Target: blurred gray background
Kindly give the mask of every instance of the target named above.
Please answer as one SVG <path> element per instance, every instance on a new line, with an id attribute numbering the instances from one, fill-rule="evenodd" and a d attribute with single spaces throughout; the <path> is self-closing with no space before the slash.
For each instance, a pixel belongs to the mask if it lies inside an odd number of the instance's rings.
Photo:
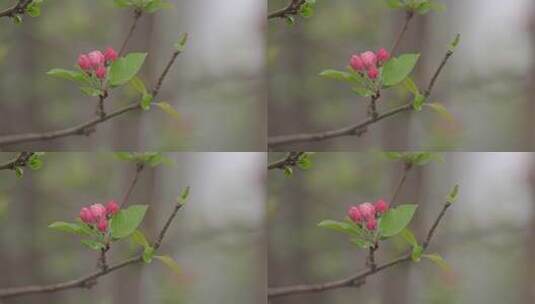
<path id="1" fill-rule="evenodd" d="M 143 16 L 127 51 L 149 52 L 140 76 L 149 87 L 153 86 L 173 51 L 173 45 L 182 31 L 191 35 L 185 53 L 180 56 L 164 84 L 157 101 L 168 101 L 181 113 L 181 119 L 177 122 L 155 107 L 148 113 L 130 113 L 98 127 L 97 133 L 88 138 L 76 137 L 44 142 L 9 146 L 14 151 L 31 147 L 35 150 L 120 150 L 255 151 L 265 151 L 265 131 L 266 127 L 264 71 L 264 31 L 266 4 L 261 0 L 234 0 L 225 2 L 214 0 L 172 0 L 174 8 Z M 80 93 L 75 83 L 47 76 L 46 72 L 53 68 L 72 68 L 76 63 L 78 54 L 111 46 L 119 49 L 132 22 L 132 11 L 114 8 L 109 0 L 76 1 L 45 1 L 42 7 L 42 15 L 37 18 L 25 18 L 23 24 L 16 26 L 7 18 L 0 19 L 0 69 L 3 75 L 0 81 L 0 135 L 61 129 L 89 120 L 94 115 L 96 100 Z M 133 91 L 117 89 L 107 101 L 107 109 L 115 108 L 133 101 Z M 12 1 L 0 1 L 6 6 Z"/>
<path id="2" fill-rule="evenodd" d="M 168 233 L 159 252 L 173 257 L 181 267 L 181 274 L 177 276 L 156 259 L 149 265 L 133 265 L 100 278 L 93 289 L 73 289 L 53 294 L 42 294 L 14 299 L 3 300 L 3 303 L 196 303 L 262 303 L 265 299 L 266 278 L 265 205 L 265 155 L 260 153 L 166 153 L 175 164 L 144 169 L 128 204 L 150 204 L 149 210 L 141 228 L 150 241 L 154 239 L 168 217 L 177 196 L 186 185 L 191 185 L 191 195 L 185 207 L 179 212 Z M 74 221 L 81 207 L 92 203 L 121 198 L 132 178 L 135 168 L 132 163 L 117 160 L 112 153 L 47 153 L 44 157 L 44 167 L 38 171 L 25 170 L 23 179 L 17 179 L 12 172 L 0 170 L 0 288 L 33 284 L 53 283 L 73 279 L 93 271 L 96 265 L 96 253 L 80 244 L 76 236 L 51 230 L 46 226 L 55 221 Z M 114 244 L 109 260 L 112 264 L 138 253 L 126 240 Z M 0 153 L 0 163 L 12 157 L 13 153 Z"/>
<path id="3" fill-rule="evenodd" d="M 460 185 L 459 199 L 449 210 L 437 230 L 428 252 L 441 254 L 450 266 L 452 272 L 446 272 L 427 260 L 399 265 L 368 278 L 364 287 L 340 289 L 320 293 L 273 299 L 272 304 L 368 303 L 425 304 L 476 303 L 533 303 L 535 299 L 535 270 L 532 262 L 535 257 L 535 238 L 533 232 L 535 228 L 535 155 L 531 153 L 445 153 L 443 162 L 436 162 L 424 167 L 416 167 L 409 175 L 397 203 L 416 203 L 420 206 L 410 227 L 421 242 L 440 211 L 449 192 L 456 183 Z M 344 278 L 364 268 L 367 252 L 352 245 L 346 235 L 316 226 L 323 219 L 343 220 L 348 206 L 381 198 L 390 199 L 401 174 L 402 166 L 399 162 L 388 160 L 380 153 L 318 153 L 313 156 L 314 166 L 307 172 L 296 170 L 294 176 L 289 178 L 278 172 L 269 173 L 268 218 L 269 244 L 269 287 L 307 283 L 319 283 Z M 406 242 L 394 239 L 388 242 L 383 242 L 377 259 L 378 263 L 384 263 L 407 252 Z M 273 160 L 281 155 L 272 155 Z"/>

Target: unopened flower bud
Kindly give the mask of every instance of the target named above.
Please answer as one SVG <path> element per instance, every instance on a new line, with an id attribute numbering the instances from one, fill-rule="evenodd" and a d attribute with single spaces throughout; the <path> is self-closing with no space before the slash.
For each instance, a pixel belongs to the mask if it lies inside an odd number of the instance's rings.
<path id="1" fill-rule="evenodd" d="M 106 77 L 107 71 L 105 67 L 101 65 L 102 66 L 97 67 L 95 74 L 97 78 L 102 80 L 103 79 Z"/>
<path id="2" fill-rule="evenodd" d="M 374 206 L 377 214 L 383 214 L 387 212 L 389 208 L 389 204 L 383 200 L 381 199 L 376 202 L 375 202 Z"/>
<path id="3" fill-rule="evenodd" d="M 366 51 L 360 55 L 360 57 L 367 69 L 368 68 L 375 67 L 377 63 L 377 57 L 374 52 L 370 51 Z"/>
<path id="4" fill-rule="evenodd" d="M 375 210 L 374 206 L 370 203 L 366 202 L 359 205 L 358 208 L 362 217 L 366 219 L 367 221 L 373 218 L 374 220 L 375 218 Z"/>
<path id="5" fill-rule="evenodd" d="M 376 79 L 379 75 L 379 70 L 374 66 L 373 66 L 368 69 L 368 73 L 367 74 L 370 79 Z"/>
<path id="6" fill-rule="evenodd" d="M 97 229 L 102 232 L 106 232 L 108 227 L 108 221 L 104 218 L 99 221 L 97 225 Z"/>
<path id="7" fill-rule="evenodd" d="M 91 210 L 92 215 L 95 219 L 95 221 L 99 221 L 99 222 L 103 219 L 105 219 L 106 213 L 106 209 L 102 204 L 98 203 L 94 204 L 92 204 L 89 208 L 90 212 Z"/>
<path id="8" fill-rule="evenodd" d="M 96 50 L 91 52 L 87 55 L 90 60 L 91 65 L 95 70 L 99 67 L 105 64 L 105 58 L 101 51 Z"/>
<path id="9" fill-rule="evenodd" d="M 369 219 L 368 220 L 366 226 L 367 229 L 371 231 L 375 230 L 377 227 L 377 220 L 375 218 L 371 218 Z"/>
<path id="10" fill-rule="evenodd" d="M 356 222 L 354 223 L 358 223 L 361 221 L 362 217 L 361 213 L 360 212 L 358 207 L 352 206 L 354 207 L 350 207 L 348 211 L 348 215 L 352 221 Z"/>
<path id="11" fill-rule="evenodd" d="M 386 49 L 382 48 L 377 51 L 376 56 L 379 63 L 382 64 L 388 60 L 389 58 L 390 60 L 390 55 L 388 51 Z"/>
<path id="12" fill-rule="evenodd" d="M 91 61 L 87 55 L 83 54 L 81 54 L 78 58 L 78 64 L 82 70 L 86 71 L 91 69 L 92 65 L 91 66 Z"/>
<path id="13" fill-rule="evenodd" d="M 105 51 L 104 53 L 105 61 L 110 62 L 112 62 L 116 60 L 118 56 L 117 52 L 112 48 L 110 47 L 108 47 Z"/>
<path id="14" fill-rule="evenodd" d="M 112 200 L 107 203 L 105 209 L 106 207 L 106 214 L 107 216 L 111 216 L 115 214 L 119 211 L 119 205 L 115 202 L 117 201 Z"/>
<path id="15" fill-rule="evenodd" d="M 91 211 L 87 208 L 85 207 L 80 210 L 80 215 L 79 213 L 80 218 L 84 223 L 89 224 L 94 223 L 95 221 L 95 219 Z"/>
<path id="16" fill-rule="evenodd" d="M 353 70 L 358 71 L 363 71 L 366 69 L 363 61 L 360 57 L 359 55 L 353 55 L 350 60 L 350 65 Z"/>

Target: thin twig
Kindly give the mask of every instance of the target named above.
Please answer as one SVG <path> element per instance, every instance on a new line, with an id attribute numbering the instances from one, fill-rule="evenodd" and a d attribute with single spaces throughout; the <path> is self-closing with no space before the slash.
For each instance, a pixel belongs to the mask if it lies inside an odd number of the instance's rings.
<path id="1" fill-rule="evenodd" d="M 411 261 L 411 254 L 408 253 L 389 262 L 378 265 L 374 268 L 367 269 L 353 275 L 344 279 L 317 284 L 305 284 L 282 287 L 270 288 L 268 290 L 268 297 L 269 299 L 286 296 L 324 291 L 341 288 L 350 287 L 358 287 L 364 284 L 367 277 L 401 263 Z M 434 235 L 434 231 L 451 205 L 452 204 L 446 202 L 439 215 L 435 220 L 422 245 L 424 251 L 427 249 L 431 240 Z"/>
<path id="2" fill-rule="evenodd" d="M 0 170 L 15 170 L 15 168 L 20 167 L 25 167 L 27 164 L 32 155 L 36 153 L 32 152 L 20 152 L 16 158 L 7 162 L 3 164 L 0 164 Z"/>
<path id="3" fill-rule="evenodd" d="M 153 97 L 157 96 L 162 85 L 167 75 L 177 58 L 181 53 L 183 51 L 177 50 L 175 50 L 172 55 L 171 58 L 166 65 L 156 84 L 153 89 L 152 93 Z"/>
<path id="4" fill-rule="evenodd" d="M 409 24 L 411 20 L 412 20 L 414 16 L 414 12 L 412 11 L 407 11 L 405 17 L 405 21 L 403 26 L 401 30 L 398 34 L 392 47 L 390 53 L 393 57 L 395 55 L 402 39 L 408 29 Z"/>
<path id="5" fill-rule="evenodd" d="M 135 102 L 129 105 L 110 113 L 103 117 L 98 117 L 76 126 L 64 129 L 42 133 L 34 133 L 0 136 L 0 147 L 12 144 L 27 142 L 41 141 L 77 135 L 83 135 L 87 136 L 94 132 L 97 125 L 128 112 L 141 109 L 139 102 Z M 156 86 L 157 89 L 153 90 L 153 99 L 157 96 L 160 87 L 171 66 L 176 61 L 177 52 L 175 52 L 160 77 Z"/>
<path id="6" fill-rule="evenodd" d="M 126 205 L 133 190 L 138 180 L 140 174 L 143 170 L 144 168 L 144 164 L 140 162 L 136 164 L 136 170 L 133 178 L 131 183 L 129 187 L 123 196 L 123 198 L 120 204 L 121 208 Z"/>
<path id="7" fill-rule="evenodd" d="M 289 152 L 285 158 L 276 161 L 268 165 L 268 170 L 278 169 L 282 169 L 283 171 L 286 167 L 291 166 L 295 166 L 300 157 L 306 152 Z"/>
<path id="8" fill-rule="evenodd" d="M 346 136 L 360 136 L 367 131 L 367 127 L 386 118 L 393 116 L 399 113 L 413 110 L 412 103 L 407 103 L 407 104 L 378 115 L 376 118 L 369 118 L 357 124 L 338 129 L 314 133 L 308 133 L 278 136 L 268 138 L 268 148 L 271 149 L 279 146 L 296 143 L 307 142 L 312 142 L 323 141 L 329 139 Z M 453 50 L 448 50 L 430 81 L 427 89 L 424 94 L 425 99 L 429 98 L 436 82 L 443 69 L 450 58 L 453 54 Z"/>
<path id="9" fill-rule="evenodd" d="M 120 269 L 129 265 L 138 263 L 143 261 L 141 254 L 132 258 L 126 259 L 119 263 L 104 267 L 99 270 L 76 279 L 54 284 L 46 285 L 37 285 L 0 289 L 0 299 L 16 297 L 32 294 L 56 292 L 68 289 L 77 288 L 89 288 L 93 286 L 97 283 L 96 279 L 112 272 Z M 155 243 L 154 250 L 156 251 L 159 247 L 171 222 L 173 221 L 176 216 L 178 211 L 182 205 L 177 205 L 167 220 L 165 225 Z"/>
<path id="10" fill-rule="evenodd" d="M 286 7 L 270 13 L 268 13 L 268 21 L 269 19 L 280 18 L 285 18 L 289 16 L 298 14 L 300 8 L 305 2 L 305 0 L 291 0 L 287 6 Z"/>
<path id="11" fill-rule="evenodd" d="M 23 14 L 26 12 L 26 8 L 27 8 L 30 3 L 31 5 L 32 0 L 18 0 L 17 4 L 13 6 L 12 7 L 0 12 L 0 17 L 15 17 L 16 15 Z"/>
<path id="12" fill-rule="evenodd" d="M 404 163 L 404 166 L 402 175 L 397 185 L 390 201 L 391 205 L 395 203 L 403 185 L 407 177 L 409 172 L 412 168 L 413 167 L 411 163 Z"/>
<path id="13" fill-rule="evenodd" d="M 135 30 L 138 22 L 141 16 L 142 16 L 142 12 L 139 8 L 134 10 L 134 15 L 133 22 L 125 39 L 122 44 L 118 55 L 119 55 L 120 58 L 124 53 L 126 50 L 127 45 Z"/>

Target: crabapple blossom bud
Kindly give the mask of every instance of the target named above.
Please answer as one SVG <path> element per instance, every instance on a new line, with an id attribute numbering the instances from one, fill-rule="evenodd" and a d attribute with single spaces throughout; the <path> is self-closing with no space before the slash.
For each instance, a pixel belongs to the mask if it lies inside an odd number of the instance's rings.
<path id="1" fill-rule="evenodd" d="M 369 230 L 375 230 L 377 227 L 377 220 L 375 218 L 371 218 L 367 220 L 366 228 Z"/>
<path id="2" fill-rule="evenodd" d="M 365 65 L 363 61 L 359 55 L 353 55 L 350 60 L 350 67 L 356 71 L 364 71 L 365 69 Z"/>
<path id="3" fill-rule="evenodd" d="M 95 73 L 96 77 L 102 80 L 103 79 L 106 77 L 107 71 L 105 67 L 101 65 L 102 66 L 97 67 Z"/>
<path id="4" fill-rule="evenodd" d="M 81 54 L 78 58 L 78 64 L 82 70 L 86 71 L 92 68 L 91 62 L 88 56 L 84 54 Z"/>
<path id="5" fill-rule="evenodd" d="M 80 218 L 84 223 L 89 224 L 94 223 L 95 221 L 95 219 L 92 213 L 88 208 L 85 207 L 80 210 L 80 215 L 79 213 Z"/>
<path id="6" fill-rule="evenodd" d="M 382 48 L 377 51 L 376 56 L 379 63 L 382 64 L 387 61 L 390 57 L 390 55 L 388 51 L 386 49 Z"/>
<path id="7" fill-rule="evenodd" d="M 356 223 L 360 222 L 362 218 L 362 216 L 360 212 L 358 207 L 354 206 L 352 207 L 350 207 L 348 211 L 348 215 L 352 221 L 353 221 Z"/>
<path id="8" fill-rule="evenodd" d="M 379 70 L 374 66 L 372 66 L 368 69 L 368 73 L 367 74 L 370 79 L 375 79 L 377 78 L 379 74 Z"/>
<path id="9" fill-rule="evenodd" d="M 377 63 L 377 56 L 371 51 L 367 51 L 363 53 L 360 56 L 364 64 L 368 69 L 372 67 L 375 67 Z"/>
<path id="10" fill-rule="evenodd" d="M 106 232 L 108 227 L 108 221 L 104 218 L 100 220 L 97 225 L 97 229 L 102 232 Z"/>
<path id="11" fill-rule="evenodd" d="M 92 204 L 89 208 L 95 220 L 100 222 L 103 219 L 105 219 L 106 212 L 106 208 L 101 204 L 99 203 L 95 203 L 97 204 Z"/>
<path id="12" fill-rule="evenodd" d="M 381 199 L 376 202 L 375 202 L 374 206 L 377 214 L 383 214 L 387 212 L 389 208 L 389 205 L 383 200 Z"/>
<path id="13" fill-rule="evenodd" d="M 119 205 L 115 202 L 117 201 L 112 200 L 107 203 L 105 209 L 106 207 L 106 215 L 109 216 L 116 214 L 119 210 Z"/>
<path id="14" fill-rule="evenodd" d="M 91 66 L 96 70 L 99 66 L 104 65 L 105 61 L 105 58 L 101 51 L 96 50 L 91 52 L 87 55 L 90 60 Z"/>
<path id="15" fill-rule="evenodd" d="M 362 217 L 366 219 L 368 221 L 373 218 L 374 220 L 375 218 L 375 210 L 374 206 L 370 203 L 366 202 L 359 205 L 358 208 Z"/>
<path id="16" fill-rule="evenodd" d="M 110 47 L 108 47 L 105 51 L 104 53 L 105 61 L 110 62 L 112 62 L 116 60 L 118 56 L 117 52 L 112 48 Z"/>

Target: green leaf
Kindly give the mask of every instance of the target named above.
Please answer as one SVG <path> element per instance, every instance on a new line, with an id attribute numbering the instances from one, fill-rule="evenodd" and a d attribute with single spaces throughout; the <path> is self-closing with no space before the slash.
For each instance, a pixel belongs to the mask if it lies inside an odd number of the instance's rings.
<path id="1" fill-rule="evenodd" d="M 387 5 L 391 8 L 396 9 L 403 7 L 405 5 L 399 0 L 386 0 Z"/>
<path id="2" fill-rule="evenodd" d="M 179 52 L 183 52 L 188 41 L 189 37 L 188 33 L 182 33 L 179 38 L 177 42 L 174 44 L 175 50 Z"/>
<path id="3" fill-rule="evenodd" d="M 154 256 L 154 258 L 162 262 L 163 263 L 171 270 L 176 274 L 179 275 L 181 274 L 181 270 L 179 265 L 178 265 L 174 259 L 168 256 Z"/>
<path id="4" fill-rule="evenodd" d="M 446 262 L 440 255 L 436 254 L 425 254 L 421 256 L 428 259 L 431 261 L 436 264 L 445 271 L 450 271 L 450 267 L 449 266 Z"/>
<path id="5" fill-rule="evenodd" d="M 137 228 L 142 222 L 148 207 L 147 205 L 133 205 L 120 211 L 112 218 L 111 225 L 111 234 L 114 239 L 119 239 L 124 238 L 130 235 L 135 232 Z"/>
<path id="6" fill-rule="evenodd" d="M 404 87 L 415 96 L 420 95 L 420 92 L 417 86 L 412 79 L 413 78 L 407 77 L 403 82 Z"/>
<path id="7" fill-rule="evenodd" d="M 142 256 L 142 258 L 145 263 L 149 263 L 151 262 L 154 255 L 155 251 L 153 247 L 147 246 L 149 247 L 145 247 Z"/>
<path id="8" fill-rule="evenodd" d="M 131 53 L 123 57 L 118 59 L 110 65 L 109 74 L 109 84 L 114 87 L 122 85 L 128 82 L 138 73 L 144 62 L 147 54 L 145 53 Z"/>
<path id="9" fill-rule="evenodd" d="M 18 178 L 22 178 L 24 173 L 24 171 L 22 167 L 16 167 L 14 168 L 15 174 L 17 177 Z"/>
<path id="10" fill-rule="evenodd" d="M 93 250 L 100 250 L 105 248 L 105 244 L 102 243 L 98 241 L 92 240 L 81 240 L 81 243 L 89 248 Z"/>
<path id="11" fill-rule="evenodd" d="M 145 95 L 148 94 L 147 90 L 144 83 L 143 82 L 138 76 L 134 76 L 130 81 L 129 83 L 135 91 L 141 94 L 141 95 Z"/>
<path id="12" fill-rule="evenodd" d="M 91 87 L 80 87 L 81 92 L 88 96 L 92 96 L 95 97 L 101 95 L 102 91 L 99 89 L 98 89 Z"/>
<path id="13" fill-rule="evenodd" d="M 405 228 L 400 232 L 400 236 L 405 240 L 412 246 L 410 247 L 414 247 L 418 246 L 417 240 L 411 230 L 407 228 Z"/>
<path id="14" fill-rule="evenodd" d="M 381 219 L 379 225 L 379 229 L 382 236 L 386 237 L 390 237 L 395 235 L 401 232 L 410 222 L 416 210 L 417 205 L 411 204 L 404 204 L 406 205 L 401 205 L 395 208 L 391 208 Z"/>
<path id="15" fill-rule="evenodd" d="M 383 82 L 386 87 L 394 86 L 400 83 L 408 77 L 413 70 L 419 58 L 420 54 L 405 54 L 395 58 L 393 58 L 387 61 L 383 68 Z"/>
<path id="16" fill-rule="evenodd" d="M 48 227 L 55 230 L 70 233 L 80 234 L 81 230 L 80 225 L 74 223 L 70 223 L 64 222 L 58 221 L 60 222 L 55 222 L 49 225 Z"/>
<path id="17" fill-rule="evenodd" d="M 190 191 L 190 187 L 188 186 L 184 189 L 183 189 L 179 197 L 177 198 L 176 203 L 180 205 L 184 205 L 189 196 Z"/>
<path id="18" fill-rule="evenodd" d="M 450 192 L 447 197 L 447 203 L 452 204 L 456 202 L 458 197 L 459 185 L 456 184 Z"/>
<path id="19" fill-rule="evenodd" d="M 430 108 L 444 118 L 450 122 L 454 122 L 455 120 L 454 116 L 449 112 L 445 106 L 439 103 L 426 103 L 422 105 Z"/>
<path id="20" fill-rule="evenodd" d="M 49 75 L 55 77 L 69 80 L 77 82 L 85 82 L 86 80 L 85 76 L 84 76 L 83 72 L 79 71 L 75 71 L 63 69 L 53 69 L 49 71 L 48 70 L 47 75 Z"/>
<path id="21" fill-rule="evenodd" d="M 462 36 L 458 33 L 455 37 L 453 41 L 451 42 L 449 46 L 449 50 L 450 52 L 454 52 L 458 46 L 460 42 L 461 37 Z"/>
<path id="22" fill-rule="evenodd" d="M 116 152 L 115 155 L 118 159 L 123 160 L 130 161 L 135 159 L 135 155 L 133 153 L 127 152 Z"/>
<path id="23" fill-rule="evenodd" d="M 131 0 L 114 0 L 114 3 L 116 7 L 123 8 L 132 6 L 133 4 Z"/>
<path id="24" fill-rule="evenodd" d="M 418 94 L 414 97 L 412 104 L 413 109 L 417 111 L 421 111 L 426 99 L 424 95 Z"/>
<path id="25" fill-rule="evenodd" d="M 411 260 L 415 262 L 419 262 L 421 258 L 423 251 L 423 247 L 418 245 L 417 245 L 413 247 L 411 253 Z"/>
<path id="26" fill-rule="evenodd" d="M 331 220 L 323 220 L 317 225 L 320 227 L 340 232 L 346 233 L 358 238 L 362 235 L 362 229 L 358 226 L 354 224 L 346 222 L 342 222 Z"/>
<path id="27" fill-rule="evenodd" d="M 136 230 L 132 235 L 132 239 L 134 242 L 135 243 L 143 247 L 144 248 L 150 247 L 150 246 L 146 238 L 142 232 L 138 230 Z"/>
<path id="28" fill-rule="evenodd" d="M 179 121 L 180 121 L 180 115 L 169 103 L 165 102 L 159 102 L 154 104 L 156 105 L 156 106 L 173 118 L 174 120 Z"/>
<path id="29" fill-rule="evenodd" d="M 297 165 L 300 169 L 305 170 L 310 169 L 312 166 L 312 161 L 310 157 L 310 153 L 303 153 L 299 158 L 297 161 Z"/>
<path id="30" fill-rule="evenodd" d="M 375 94 L 374 93 L 372 90 L 371 90 L 367 88 L 361 87 L 353 87 L 352 90 L 354 92 L 358 95 L 364 97 L 369 97 Z"/>
<path id="31" fill-rule="evenodd" d="M 384 153 L 387 158 L 393 160 L 398 160 L 403 158 L 403 153 L 399 152 L 386 152 Z"/>
<path id="32" fill-rule="evenodd" d="M 288 177 L 292 176 L 293 174 L 293 169 L 291 167 L 287 166 L 285 167 L 284 168 L 284 174 Z"/>
<path id="33" fill-rule="evenodd" d="M 322 71 L 319 75 L 319 76 L 332 79 L 337 80 L 348 82 L 359 87 L 365 86 L 364 85 L 364 80 L 359 74 L 355 73 L 347 72 L 330 69 Z"/>
<path id="34" fill-rule="evenodd" d="M 360 238 L 353 238 L 352 237 L 351 242 L 360 248 L 370 248 L 373 244 L 373 243 L 367 240 Z"/>
<path id="35" fill-rule="evenodd" d="M 37 155 L 33 154 L 28 161 L 28 166 L 33 170 L 38 170 L 43 167 L 43 162 L 41 158 Z"/>
<path id="36" fill-rule="evenodd" d="M 153 96 L 150 94 L 144 94 L 140 103 L 141 106 L 143 110 L 150 110 L 150 107 L 153 100 Z"/>

